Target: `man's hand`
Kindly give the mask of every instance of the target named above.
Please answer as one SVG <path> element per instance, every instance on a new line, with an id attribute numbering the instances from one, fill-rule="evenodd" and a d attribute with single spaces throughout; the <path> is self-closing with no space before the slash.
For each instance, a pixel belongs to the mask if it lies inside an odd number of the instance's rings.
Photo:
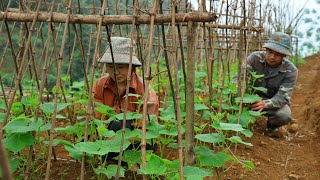
<path id="1" fill-rule="evenodd" d="M 259 111 L 260 112 L 267 108 L 267 107 L 266 103 L 262 100 L 259 100 L 257 101 L 250 106 L 250 109 L 255 111 Z"/>

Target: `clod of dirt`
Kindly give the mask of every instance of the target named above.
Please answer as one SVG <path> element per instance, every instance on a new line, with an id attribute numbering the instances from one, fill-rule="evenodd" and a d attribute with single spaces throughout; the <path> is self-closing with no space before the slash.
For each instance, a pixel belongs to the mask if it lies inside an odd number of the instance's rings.
<path id="1" fill-rule="evenodd" d="M 291 133 L 295 133 L 299 131 L 299 126 L 296 122 L 295 124 L 292 124 L 288 129 L 289 132 Z"/>
<path id="2" fill-rule="evenodd" d="M 289 180 L 299 180 L 301 178 L 299 176 L 294 174 L 291 174 L 288 176 Z"/>

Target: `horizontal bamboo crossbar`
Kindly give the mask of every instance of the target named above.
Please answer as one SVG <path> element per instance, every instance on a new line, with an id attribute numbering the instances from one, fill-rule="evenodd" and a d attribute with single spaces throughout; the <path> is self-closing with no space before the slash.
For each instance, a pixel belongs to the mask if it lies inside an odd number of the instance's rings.
<path id="1" fill-rule="evenodd" d="M 102 22 L 103 25 L 114 24 L 132 24 L 132 20 L 136 17 L 135 24 L 149 24 L 152 16 L 146 15 L 141 15 L 137 16 L 129 15 L 105 15 Z M 215 13 L 211 13 L 205 12 L 206 13 L 193 12 L 188 13 L 182 13 L 176 14 L 175 21 L 178 22 L 185 22 L 189 21 L 198 22 L 209 22 L 214 21 L 218 18 Z M 8 13 L 2 12 L 0 14 L 0 20 L 6 19 L 8 21 L 31 22 L 37 14 L 34 12 L 6 12 Z M 99 19 L 99 15 L 91 15 L 73 14 L 70 19 L 70 23 L 87 24 L 98 24 Z M 157 24 L 164 23 L 168 23 L 172 21 L 172 16 L 169 14 L 164 14 L 158 15 L 158 13 L 155 17 L 155 23 Z M 67 14 L 61 13 L 53 13 L 51 22 L 61 23 L 65 23 L 67 18 Z M 50 13 L 46 12 L 39 12 L 37 20 L 41 22 L 45 22 L 49 20 Z"/>

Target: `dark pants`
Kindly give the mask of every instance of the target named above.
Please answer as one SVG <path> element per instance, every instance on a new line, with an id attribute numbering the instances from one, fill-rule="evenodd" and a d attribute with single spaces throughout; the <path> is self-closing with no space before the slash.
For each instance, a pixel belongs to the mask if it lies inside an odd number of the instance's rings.
<path id="1" fill-rule="evenodd" d="M 267 126 L 269 130 L 273 130 L 284 125 L 288 124 L 291 120 L 292 119 L 291 114 L 291 110 L 289 106 L 290 105 L 286 105 L 281 108 L 276 110 L 268 110 L 266 116 L 268 117 Z"/>

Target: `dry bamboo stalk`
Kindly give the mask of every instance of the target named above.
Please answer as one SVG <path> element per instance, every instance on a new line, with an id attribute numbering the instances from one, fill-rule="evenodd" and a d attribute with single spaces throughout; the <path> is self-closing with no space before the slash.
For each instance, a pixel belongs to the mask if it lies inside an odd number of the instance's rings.
<path id="1" fill-rule="evenodd" d="M 195 45 L 194 47 L 195 41 L 195 24 L 191 21 L 187 23 L 189 23 L 187 37 L 188 41 L 187 50 L 187 77 L 185 82 L 186 90 L 186 114 L 186 131 L 185 138 L 186 142 L 185 155 L 185 164 L 188 165 L 193 165 L 195 161 L 194 149 L 194 118 L 195 114 L 194 109 L 194 101 L 195 91 L 194 93 L 195 86 L 194 81 L 195 83 Z"/>
<path id="2" fill-rule="evenodd" d="M 102 25 L 115 24 L 131 24 L 132 20 L 136 18 L 136 24 L 150 24 L 152 18 L 148 15 L 140 15 L 136 17 L 132 15 L 104 15 Z M 201 15 L 197 12 L 192 12 L 188 13 L 182 13 L 176 14 L 176 23 L 183 22 L 193 21 L 202 22 L 208 22 L 215 21 L 217 17 L 214 13 L 202 13 Z M 36 15 L 36 13 L 32 12 L 25 13 L 17 12 L 10 12 L 6 13 L 4 12 L 0 12 L 0 20 L 6 19 L 8 21 L 27 22 L 31 22 Z M 70 19 L 70 23 L 89 24 L 97 24 L 99 19 L 99 15 L 91 15 L 73 14 Z M 154 20 L 154 24 L 167 23 L 171 21 L 171 14 L 162 14 L 156 16 Z M 53 13 L 53 22 L 58 23 L 65 23 L 67 18 L 67 14 L 59 13 Z M 37 21 L 42 22 L 47 21 L 49 17 L 49 13 L 45 12 L 39 13 Z"/>
<path id="3" fill-rule="evenodd" d="M 176 18 L 175 7 L 176 1 L 174 0 L 172 0 L 171 3 L 172 17 L 171 15 L 172 25 L 172 35 L 173 43 L 172 41 L 173 50 L 172 48 L 174 70 L 175 74 L 176 92 L 175 96 L 177 113 L 178 134 L 178 146 L 179 160 L 180 164 L 179 169 L 180 179 L 182 180 L 184 179 L 183 166 L 184 166 L 183 159 L 183 147 L 182 142 L 181 123 L 181 118 L 180 99 L 181 101 L 179 86 L 178 67 L 177 57 L 176 38 L 176 29 L 175 31 L 176 25 Z"/>
<path id="4" fill-rule="evenodd" d="M 99 22 L 97 28 L 98 28 L 97 32 L 96 37 L 95 51 L 93 57 L 92 66 L 90 74 L 90 80 L 88 98 L 88 105 L 86 109 L 86 118 L 85 129 L 84 142 L 86 142 L 88 137 L 88 126 L 90 117 L 92 112 L 91 111 L 92 107 L 93 109 L 93 102 L 91 94 L 92 94 L 93 83 L 95 67 L 97 62 L 97 58 L 99 50 L 100 42 L 100 38 L 102 22 L 104 14 L 104 10 L 106 5 L 106 0 L 103 0 L 102 6 L 100 14 Z M 80 180 L 84 180 L 85 163 L 86 157 L 86 153 L 82 153 L 82 158 L 81 171 Z"/>
<path id="5" fill-rule="evenodd" d="M 3 100 L 4 98 L 6 109 L 8 106 L 8 104 L 5 90 L 3 84 L 2 77 L 0 74 L 0 82 L 1 88 L 3 95 Z"/>
<path id="6" fill-rule="evenodd" d="M 120 175 L 120 170 L 122 158 L 124 141 L 125 136 L 126 124 L 126 119 L 128 104 L 129 103 L 128 100 L 129 88 L 131 79 L 132 71 L 132 66 L 133 48 L 133 39 L 135 20 L 133 20 L 132 23 L 131 27 L 130 44 L 130 59 L 127 77 L 126 88 L 125 102 L 124 111 L 124 118 L 122 124 L 122 133 L 120 150 L 119 154 L 117 170 L 116 175 L 116 179 L 118 180 Z M 137 1 L 134 8 L 136 9 L 137 5 Z M 119 104 L 121 104 L 120 101 Z M 115 70 L 114 72 L 116 72 Z"/>
<path id="7" fill-rule="evenodd" d="M 6 155 L 7 154 L 4 147 L 2 143 L 3 137 L 3 133 L 4 132 L 0 131 L 0 165 L 3 175 L 2 173 L 3 177 L 3 180 L 11 180 L 13 179 L 12 176 L 10 172 L 9 166 L 8 159 Z M 1 125 L 0 128 L 1 129 L 2 129 Z"/>
<path id="8" fill-rule="evenodd" d="M 152 50 L 154 31 L 154 22 L 158 7 L 157 5 L 158 5 L 156 0 L 154 0 L 153 3 L 153 9 L 151 15 L 151 21 L 149 31 L 148 48 L 148 53 L 146 63 L 146 70 L 144 84 L 144 97 L 143 110 L 142 129 L 141 152 L 142 150 L 142 168 L 145 169 L 146 167 L 146 122 L 148 102 L 147 103 L 149 91 L 150 70 Z M 145 174 L 143 178 L 146 179 Z"/>
<path id="9" fill-rule="evenodd" d="M 68 16 L 69 18 L 67 18 L 64 30 L 63 39 L 62 37 L 61 47 L 58 60 L 57 61 L 57 75 L 56 86 L 56 90 L 54 98 L 54 110 L 52 115 L 52 119 L 51 121 L 52 125 L 50 131 L 50 137 L 49 141 L 48 154 L 46 171 L 45 180 L 49 180 L 50 176 L 51 158 L 53 149 L 52 148 L 52 144 L 55 132 L 54 130 L 55 128 L 56 121 L 57 109 L 58 97 L 61 85 L 61 66 L 64 52 L 64 48 L 66 39 L 67 31 L 68 31 L 69 21 L 71 14 L 71 7 L 72 1 L 69 1 L 68 8 Z"/>

